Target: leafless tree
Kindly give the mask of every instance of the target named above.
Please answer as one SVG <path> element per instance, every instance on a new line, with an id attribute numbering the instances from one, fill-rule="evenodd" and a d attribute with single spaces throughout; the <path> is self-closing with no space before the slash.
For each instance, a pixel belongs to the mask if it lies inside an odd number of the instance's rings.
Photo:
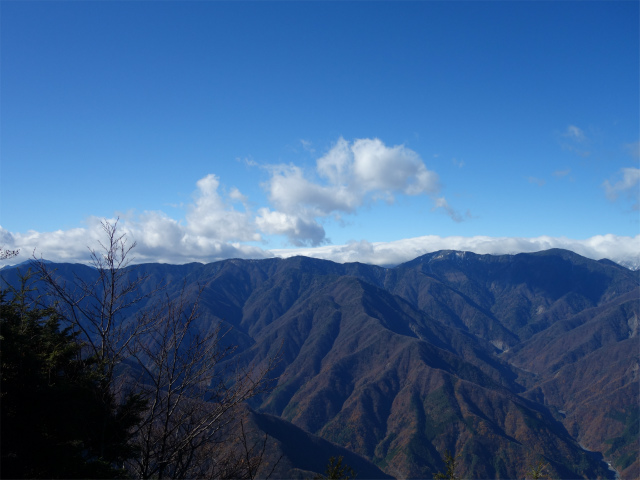
<path id="1" fill-rule="evenodd" d="M 248 431 L 246 424 L 246 411 L 244 415 L 239 417 L 239 427 L 234 428 L 235 436 L 232 442 L 228 442 L 229 448 L 224 452 L 218 452 L 218 468 L 213 477 L 223 479 L 241 479 L 270 478 L 277 467 L 282 457 L 271 457 L 271 464 L 265 461 L 265 454 L 268 442 L 268 435 Z"/>
<path id="2" fill-rule="evenodd" d="M 163 306 L 164 317 L 158 324 L 158 330 L 129 344 L 130 358 L 135 360 L 140 375 L 136 385 L 150 402 L 137 434 L 137 443 L 142 453 L 127 466 L 134 476 L 141 478 L 221 478 L 233 470 L 235 478 L 253 478 L 262 455 L 249 455 L 248 443 L 240 417 L 242 404 L 270 387 L 268 375 L 272 368 L 273 360 L 259 367 L 255 366 L 245 370 L 221 368 L 222 363 L 235 351 L 235 347 L 221 347 L 226 332 L 220 326 L 209 332 L 206 325 L 199 325 L 198 302 L 186 302 L 189 297 L 184 287 L 177 299 L 167 299 Z M 239 448 L 245 450 L 241 462 L 236 452 Z M 243 435 L 236 435 L 239 428 Z"/>
<path id="3" fill-rule="evenodd" d="M 72 280 L 65 281 L 43 260 L 35 259 L 36 268 L 62 316 L 73 328 L 86 347 L 87 355 L 92 356 L 102 368 L 105 385 L 116 398 L 137 395 L 147 401 L 140 422 L 132 434 L 138 454 L 125 465 L 131 475 L 140 478 L 252 478 L 256 477 L 267 443 L 251 442 L 245 433 L 241 413 L 243 403 L 270 388 L 269 376 L 275 359 L 244 369 L 228 366 L 236 347 L 222 346 L 227 332 L 219 326 L 211 328 L 198 315 L 198 304 L 203 288 L 192 290 L 185 284 L 179 294 L 171 296 L 163 284 L 149 287 L 150 277 L 131 268 L 131 252 L 136 244 L 128 242 L 125 234 L 119 233 L 118 224 L 105 221 L 102 226 L 106 238 L 99 251 L 90 250 L 95 275 L 83 276 L 75 274 Z"/>
<path id="4" fill-rule="evenodd" d="M 107 383 L 114 383 L 114 369 L 127 356 L 130 343 L 155 329 L 160 316 L 149 310 L 140 309 L 135 317 L 131 318 L 130 311 L 146 302 L 161 291 L 163 286 L 159 285 L 145 291 L 141 288 L 149 279 L 148 275 L 140 275 L 128 268 L 131 262 L 130 253 L 137 243 L 128 243 L 126 235 L 118 231 L 118 221 L 111 223 L 104 221 L 101 223 L 106 239 L 105 243 L 100 242 L 101 250 L 90 249 L 91 264 L 97 275 L 89 281 L 76 273 L 72 281 L 64 281 L 44 260 L 36 258 L 34 264 L 51 298 L 55 299 L 62 318 L 66 320 L 80 336 L 83 343 L 97 362 L 102 365 Z"/>

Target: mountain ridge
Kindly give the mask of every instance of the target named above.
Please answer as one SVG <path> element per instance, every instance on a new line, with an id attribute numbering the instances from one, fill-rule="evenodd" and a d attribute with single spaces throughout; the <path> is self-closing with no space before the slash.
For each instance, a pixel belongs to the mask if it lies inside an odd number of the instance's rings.
<path id="1" fill-rule="evenodd" d="M 271 414 L 369 459 L 388 474 L 409 478 L 427 478 L 443 467 L 441 457 L 445 449 L 462 454 L 462 474 L 476 478 L 515 478 L 532 462 L 531 452 L 541 455 L 560 478 L 607 477 L 606 467 L 583 451 L 578 442 L 603 453 L 619 467 L 624 477 L 633 478 L 638 468 L 638 457 L 630 456 L 638 436 L 632 436 L 637 379 L 633 347 L 637 347 L 638 274 L 609 261 L 594 261 L 568 251 L 555 249 L 536 253 L 500 256 L 445 250 L 428 254 L 390 269 L 358 263 L 341 264 L 307 257 L 258 260 L 231 259 L 213 263 L 178 266 L 147 264 L 129 267 L 126 273 L 147 272 L 152 282 L 170 281 L 167 292 L 175 296 L 183 286 L 203 286 L 200 302 L 202 329 L 219 322 L 232 329 L 227 340 L 239 346 L 233 361 L 243 365 L 258 364 L 280 351 L 283 358 L 276 372 L 276 389 L 251 404 L 258 413 Z M 77 269 L 69 264 L 58 267 L 67 276 Z M 595 374 L 601 381 L 591 382 Z"/>

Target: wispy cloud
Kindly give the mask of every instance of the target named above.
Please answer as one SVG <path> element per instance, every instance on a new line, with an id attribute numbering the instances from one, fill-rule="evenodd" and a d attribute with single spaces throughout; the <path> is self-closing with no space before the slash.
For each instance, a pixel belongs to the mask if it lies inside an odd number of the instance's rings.
<path id="1" fill-rule="evenodd" d="M 536 178 L 538 177 L 529 176 L 528 178 L 528 182 L 532 184 L 534 184 L 540 187 L 544 185 L 545 185 L 546 181 L 544 179 Z"/>
<path id="2" fill-rule="evenodd" d="M 310 153 L 315 153 L 315 148 L 314 150 L 312 142 L 304 139 L 301 139 L 300 142 L 301 145 L 304 150 Z"/>
<path id="3" fill-rule="evenodd" d="M 632 157 L 637 159 L 640 158 L 640 141 L 636 142 L 630 143 L 624 145 L 625 150 L 627 150 Z"/>
<path id="4" fill-rule="evenodd" d="M 574 125 L 569 125 L 561 135 L 561 147 L 565 150 L 573 152 L 583 157 L 588 157 L 591 153 L 588 146 L 590 142 L 588 137 L 582 129 Z"/>
<path id="5" fill-rule="evenodd" d="M 561 178 L 565 177 L 571 173 L 571 169 L 566 169 L 562 170 L 558 170 L 553 172 L 553 176 L 558 177 L 556 178 Z"/>
<path id="6" fill-rule="evenodd" d="M 609 200 L 615 201 L 622 195 L 631 200 L 632 204 L 632 210 L 637 211 L 639 210 L 640 181 L 640 168 L 631 167 L 629 168 L 622 168 L 615 178 L 621 178 L 613 183 L 607 179 L 602 184 L 606 195 Z"/>
<path id="7" fill-rule="evenodd" d="M 465 162 L 463 160 L 459 160 L 453 157 L 452 162 L 455 166 L 459 168 L 463 168 L 465 166 Z"/>
<path id="8" fill-rule="evenodd" d="M 453 220 L 458 223 L 462 222 L 464 219 L 461 214 L 451 207 L 446 200 L 445 197 L 440 197 L 435 199 L 435 204 L 432 210 L 436 210 L 441 209 L 446 214 Z M 470 215 L 467 211 L 467 217 L 470 217 Z"/>
<path id="9" fill-rule="evenodd" d="M 576 142 L 582 143 L 586 140 L 586 136 L 583 130 L 578 127 L 574 125 L 569 125 L 565 131 L 563 135 L 568 138 Z"/>

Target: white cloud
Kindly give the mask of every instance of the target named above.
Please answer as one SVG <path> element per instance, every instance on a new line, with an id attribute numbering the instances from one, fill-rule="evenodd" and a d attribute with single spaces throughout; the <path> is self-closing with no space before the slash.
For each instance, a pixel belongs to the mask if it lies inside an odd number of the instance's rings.
<path id="1" fill-rule="evenodd" d="M 637 211 L 639 208 L 638 204 L 639 200 L 640 186 L 640 168 L 623 168 L 620 172 L 622 178 L 616 182 L 612 184 L 609 180 L 605 180 L 602 185 L 609 200 L 614 201 L 622 194 L 626 195 L 633 201 L 632 209 Z"/>
<path id="2" fill-rule="evenodd" d="M 148 262 L 183 263 L 194 261 L 208 262 L 230 257 L 249 258 L 260 258 L 269 256 L 268 251 L 238 242 L 262 241 L 252 212 L 247 210 L 247 198 L 237 189 L 232 189 L 228 196 L 223 196 L 219 193 L 220 183 L 217 177 L 212 174 L 198 180 L 193 202 L 187 206 L 186 220 L 184 224 L 169 217 L 162 211 L 146 211 L 140 214 L 127 213 L 120 216 L 119 229 L 130 241 L 138 243 L 134 253 L 136 263 Z M 90 217 L 86 222 L 86 227 L 64 231 L 46 232 L 29 231 L 25 234 L 15 233 L 0 229 L 2 242 L 20 249 L 19 261 L 27 260 L 33 255 L 54 261 L 87 263 L 90 258 L 89 249 L 100 250 L 99 241 L 102 237 L 101 219 Z M 246 211 L 235 210 L 232 202 L 242 202 Z M 116 219 L 106 219 L 112 223 Z"/>
<path id="3" fill-rule="evenodd" d="M 574 125 L 569 125 L 565 131 L 564 136 L 569 138 L 574 141 L 579 142 L 583 142 L 586 140 L 586 136 L 583 130 L 578 127 Z"/>
<path id="4" fill-rule="evenodd" d="M 640 141 L 636 142 L 630 143 L 624 145 L 624 147 L 629 153 L 632 157 L 636 159 L 640 158 Z"/>
<path id="5" fill-rule="evenodd" d="M 157 262 L 179 264 L 194 262 L 205 263 L 228 258 L 253 258 L 286 257 L 302 255 L 340 262 L 359 262 L 384 266 L 396 265 L 433 251 L 449 249 L 474 252 L 480 254 L 514 254 L 524 252 L 533 252 L 554 248 L 563 248 L 596 260 L 605 258 L 631 266 L 640 267 L 640 235 L 633 237 L 611 235 L 599 235 L 583 240 L 544 236 L 532 238 L 475 236 L 471 237 L 450 236 L 444 237 L 431 235 L 388 242 L 370 242 L 363 240 L 343 245 L 330 245 L 302 248 L 267 250 L 258 247 L 221 241 L 207 237 L 190 235 L 180 225 L 156 212 L 142 214 L 138 219 L 121 219 L 119 226 L 131 241 L 136 240 L 138 245 L 133 251 L 134 263 Z M 89 263 L 88 247 L 98 249 L 98 242 L 102 233 L 99 219 L 91 218 L 86 228 L 42 233 L 31 231 L 24 234 L 12 233 L 0 227 L 0 239 L 4 249 L 20 249 L 20 255 L 11 262 L 17 263 L 30 259 L 34 251 L 36 255 L 57 262 Z M 296 224 L 296 218 L 280 217 L 281 213 L 268 211 L 260 213 L 268 224 L 267 228 L 296 231 L 315 227 Z M 300 232 L 303 237 L 313 237 L 319 234 Z"/>
<path id="6" fill-rule="evenodd" d="M 455 157 L 454 159 L 453 157 L 452 162 L 455 166 L 459 168 L 463 168 L 465 166 L 465 162 L 462 160 L 457 160 Z"/>
<path id="7" fill-rule="evenodd" d="M 583 241 L 549 237 L 526 238 L 462 237 L 445 237 L 429 236 L 384 243 L 355 242 L 347 245 L 329 246 L 323 224 L 328 217 L 342 224 L 346 215 L 354 215 L 361 207 L 382 198 L 392 202 L 395 195 L 426 195 L 433 203 L 432 210 L 444 213 L 457 223 L 464 219 L 441 194 L 438 175 L 428 169 L 417 153 L 402 145 L 389 147 L 377 139 L 361 139 L 349 142 L 341 137 L 332 148 L 318 160 L 314 171 L 306 172 L 296 165 L 266 166 L 270 178 L 265 185 L 271 205 L 251 211 L 249 199 L 236 188 L 225 190 L 216 174 L 207 175 L 197 182 L 192 203 L 186 206 L 185 220 L 178 221 L 159 211 L 121 214 L 120 228 L 137 246 L 134 252 L 135 262 L 160 262 L 180 264 L 194 261 L 209 262 L 226 258 L 260 258 L 303 254 L 338 261 L 356 261 L 385 265 L 401 263 L 428 252 L 440 249 L 468 250 L 478 253 L 511 253 L 536 251 L 555 247 L 568 249 L 592 258 L 608 257 L 615 261 L 631 258 L 640 265 L 639 237 L 597 236 Z M 53 261 L 88 263 L 90 248 L 98 249 L 101 236 L 100 219 L 92 217 L 86 220 L 86 226 L 65 231 L 16 233 L 0 228 L 0 245 L 6 249 L 20 249 L 19 262 L 28 259 L 34 254 Z M 605 180 L 602 187 L 612 201 L 623 195 L 633 198 L 637 209 L 640 168 L 624 168 L 615 181 Z M 262 235 L 285 235 L 298 249 L 272 250 L 246 244 L 263 240 Z M 583 138 L 583 132 L 576 127 L 567 129 L 574 137 Z M 554 172 L 555 177 L 567 176 L 570 170 Z"/>
<path id="8" fill-rule="evenodd" d="M 343 185 L 349 183 L 353 175 L 353 160 L 351 150 L 348 143 L 344 138 L 340 138 L 331 150 L 317 161 L 317 169 L 319 174 L 329 180 L 333 185 Z"/>
<path id="9" fill-rule="evenodd" d="M 569 125 L 561 135 L 562 138 L 561 143 L 561 147 L 565 150 L 573 152 L 583 157 L 588 157 L 591 153 L 588 149 L 588 147 L 591 142 L 583 130 L 575 125 Z"/>
<path id="10" fill-rule="evenodd" d="M 541 187 L 542 186 L 544 186 L 546 182 L 544 179 L 536 178 L 538 177 L 529 176 L 528 178 L 528 182 L 532 184 L 534 184 Z"/>
<path id="11" fill-rule="evenodd" d="M 450 206 L 444 197 L 440 197 L 435 200 L 435 205 L 433 208 L 433 210 L 441 209 L 453 220 L 458 223 L 463 222 L 463 217 L 454 209 Z"/>
<path id="12" fill-rule="evenodd" d="M 439 191 L 438 175 L 427 169 L 417 153 L 403 146 L 386 147 L 379 139 L 361 139 L 350 143 L 341 138 L 329 152 L 317 161 L 315 174 L 320 181 L 310 180 L 299 166 L 291 165 L 265 166 L 271 175 L 265 185 L 271 205 L 251 212 L 249 199 L 236 188 L 226 191 L 215 174 L 209 174 L 197 181 L 193 201 L 185 207 L 185 221 L 178 221 L 159 211 L 147 211 L 137 215 L 132 213 L 121 215 L 120 227 L 137 245 L 136 253 L 137 261 L 156 261 L 176 263 L 199 260 L 208 261 L 228 256 L 247 257 L 261 257 L 270 255 L 260 248 L 244 245 L 245 242 L 262 242 L 262 234 L 286 236 L 292 244 L 318 246 L 328 242 L 321 221 L 330 216 L 340 223 L 344 222 L 344 215 L 353 214 L 367 202 L 373 202 L 381 196 L 392 200 L 396 194 L 418 195 L 422 194 L 433 195 Z M 35 249 L 37 254 L 55 261 L 85 262 L 89 259 L 87 247 L 96 248 L 100 232 L 100 220 L 89 217 L 86 227 L 67 231 L 19 234 L 5 233 L 7 245 L 12 244 L 22 248 L 21 259 L 29 258 Z M 455 218 L 455 213 L 447 204 L 438 199 L 438 206 Z M 251 160 L 244 160 L 248 164 L 256 164 Z"/>
<path id="13" fill-rule="evenodd" d="M 221 241 L 229 241 L 233 240 L 244 241 L 260 241 L 262 237 L 256 232 L 256 228 L 250 213 L 237 211 L 227 202 L 222 198 L 218 191 L 220 183 L 216 175 L 210 174 L 196 182 L 198 191 L 195 197 L 195 202 L 189 206 L 187 216 L 187 232 L 199 236 L 203 236 Z M 242 194 L 235 188 L 230 195 L 233 200 L 237 200 L 243 198 Z"/>
<path id="14" fill-rule="evenodd" d="M 571 173 L 571 169 L 567 169 L 563 170 L 558 170 L 553 172 L 553 176 L 560 178 L 564 177 Z"/>
<path id="15" fill-rule="evenodd" d="M 356 193 L 342 185 L 323 186 L 311 182 L 305 178 L 301 169 L 293 165 L 281 165 L 271 167 L 272 177 L 266 184 L 271 202 L 282 211 L 289 214 L 306 214 L 311 217 L 326 216 L 335 211 L 352 212 L 361 204 L 361 200 Z"/>
<path id="16" fill-rule="evenodd" d="M 475 236 L 471 237 L 450 236 L 452 237 L 426 236 L 387 242 L 370 243 L 365 240 L 337 246 L 326 246 L 310 249 L 283 249 L 270 251 L 275 255 L 284 258 L 296 255 L 303 255 L 335 261 L 341 263 L 355 261 L 383 266 L 396 265 L 413 259 L 424 254 L 440 250 L 455 250 L 468 251 L 480 254 L 513 254 L 525 252 L 533 252 L 555 248 L 567 249 L 589 258 L 598 260 L 604 258 L 640 267 L 640 234 L 634 237 L 618 236 L 609 234 L 595 236 L 585 240 L 576 240 L 563 237 L 552 237 L 544 236 L 532 238 Z"/>
<path id="17" fill-rule="evenodd" d="M 417 153 L 401 145 L 387 148 L 379 139 L 360 139 L 353 142 L 350 151 L 350 161 L 353 166 L 353 184 L 359 187 L 363 192 L 377 191 L 390 192 L 403 192 L 408 195 L 431 194 L 437 194 L 440 189 L 438 174 L 428 170 Z"/>
<path id="18" fill-rule="evenodd" d="M 259 229 L 268 234 L 286 235 L 292 243 L 297 246 L 305 245 L 308 241 L 313 246 L 319 245 L 325 242 L 325 232 L 323 227 L 313 220 L 309 221 L 299 216 L 271 210 L 267 208 L 261 208 L 258 212 L 259 216 L 255 219 Z"/>
<path id="19" fill-rule="evenodd" d="M 137 221 L 127 222 L 127 226 L 132 235 L 144 248 L 152 251 L 157 249 L 174 248 L 180 244 L 185 236 L 185 229 L 176 221 L 170 218 L 161 212 L 144 212 Z"/>
<path id="20" fill-rule="evenodd" d="M 235 187 L 230 191 L 229 196 L 229 198 L 235 201 L 241 202 L 245 207 L 248 203 L 248 198 L 244 195 Z"/>
<path id="21" fill-rule="evenodd" d="M 310 153 L 315 153 L 315 148 L 314 150 L 312 142 L 304 139 L 301 139 L 300 142 L 304 150 Z"/>
<path id="22" fill-rule="evenodd" d="M 365 203 L 383 199 L 391 204 L 397 194 L 414 195 L 428 195 L 436 202 L 435 196 L 441 189 L 438 175 L 428 169 L 417 153 L 402 145 L 388 147 L 378 139 L 358 139 L 351 143 L 341 137 L 332 148 L 316 162 L 316 173 L 321 181 L 313 181 L 306 177 L 301 168 L 294 165 L 279 165 L 267 167 L 272 177 L 264 184 L 271 202 L 282 215 L 276 216 L 274 211 L 261 210 L 257 224 L 266 233 L 281 232 L 287 236 L 291 242 L 297 245 L 306 241 L 316 246 L 325 240 L 317 237 L 325 232 L 319 222 L 321 218 L 332 216 L 337 219 L 343 214 L 353 214 Z M 446 212 L 458 222 L 463 218 L 447 205 Z M 310 235 L 305 240 L 305 232 Z"/>
<path id="23" fill-rule="evenodd" d="M 163 212 L 145 212 L 138 216 L 128 215 L 119 220 L 118 227 L 131 243 L 136 242 L 136 247 L 132 252 L 133 263 L 141 263 L 154 262 L 180 264 L 192 262 L 210 262 L 227 258 L 260 258 L 271 257 L 270 253 L 260 248 L 235 242 L 223 241 L 216 238 L 190 233 L 188 228 L 168 217 Z M 90 262 L 90 248 L 100 252 L 100 241 L 104 240 L 100 224 L 102 220 L 92 216 L 87 222 L 87 226 L 64 231 L 44 232 L 30 231 L 24 234 L 8 232 L 0 227 L 0 235 L 6 248 L 20 249 L 20 254 L 11 263 L 17 263 L 28 260 L 34 256 L 57 262 L 82 263 L 86 264 Z M 114 222 L 115 218 L 106 221 Z"/>

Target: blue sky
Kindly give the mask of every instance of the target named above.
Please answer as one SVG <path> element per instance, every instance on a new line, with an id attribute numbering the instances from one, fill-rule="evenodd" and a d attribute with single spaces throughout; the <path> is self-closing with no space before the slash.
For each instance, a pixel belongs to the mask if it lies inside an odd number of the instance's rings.
<path id="1" fill-rule="evenodd" d="M 82 261 L 99 234 L 99 220 L 120 217 L 120 225 L 136 242 L 139 261 L 181 262 L 303 253 L 331 259 L 391 263 L 438 248 L 460 248 L 486 253 L 529 251 L 559 245 L 593 257 L 638 255 L 640 249 L 639 192 L 639 14 L 637 2 L 49 2 L 3 1 L 0 6 L 1 42 L 0 100 L 1 142 L 0 239 L 5 248 L 21 248 L 21 258 L 36 252 L 50 259 Z"/>

